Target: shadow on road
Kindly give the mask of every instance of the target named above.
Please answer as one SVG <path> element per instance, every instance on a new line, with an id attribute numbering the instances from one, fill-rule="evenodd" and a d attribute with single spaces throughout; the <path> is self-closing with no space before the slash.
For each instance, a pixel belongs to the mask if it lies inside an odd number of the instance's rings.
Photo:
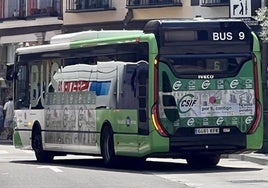
<path id="1" fill-rule="evenodd" d="M 88 169 L 92 170 L 109 171 L 123 172 L 134 173 L 161 173 L 161 172 L 165 173 L 169 172 L 181 174 L 181 173 L 185 174 L 189 173 L 193 174 L 194 173 L 211 173 L 234 172 L 260 171 L 263 168 L 232 167 L 220 166 L 220 165 L 214 168 L 206 169 L 195 169 L 191 168 L 185 163 L 161 161 L 147 161 L 142 164 L 128 163 L 123 163 L 114 168 L 107 168 L 105 167 L 101 158 L 96 158 L 92 159 L 57 159 L 50 163 L 39 163 L 36 161 L 26 160 L 22 160 L 10 161 L 13 163 L 23 164 L 36 165 L 42 165 L 57 166 L 57 167 L 61 166 L 67 168 Z"/>

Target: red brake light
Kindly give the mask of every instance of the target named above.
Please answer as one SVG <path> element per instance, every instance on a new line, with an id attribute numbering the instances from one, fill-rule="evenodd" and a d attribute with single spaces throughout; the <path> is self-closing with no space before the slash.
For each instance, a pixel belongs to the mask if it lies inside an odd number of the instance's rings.
<path id="1" fill-rule="evenodd" d="M 256 117 L 252 125 L 248 131 L 248 134 L 251 134 L 255 132 L 257 128 L 261 118 L 261 114 L 262 110 L 261 108 L 261 104 L 259 100 L 260 99 L 259 92 L 259 88 L 260 90 L 259 85 L 258 78 L 259 78 L 257 62 L 257 58 L 253 53 L 253 60 L 254 81 L 255 101 L 256 99 L 256 113 L 255 111 Z"/>
<path id="2" fill-rule="evenodd" d="M 156 129 L 161 136 L 166 136 L 164 137 L 168 136 L 167 132 L 164 129 L 158 119 L 158 112 L 157 107 L 158 101 L 157 103 L 158 99 L 158 84 L 159 86 L 158 79 L 158 61 L 159 60 L 155 59 L 154 66 L 154 79 L 155 77 L 154 82 L 154 105 L 152 109 L 152 118 L 153 124 Z"/>

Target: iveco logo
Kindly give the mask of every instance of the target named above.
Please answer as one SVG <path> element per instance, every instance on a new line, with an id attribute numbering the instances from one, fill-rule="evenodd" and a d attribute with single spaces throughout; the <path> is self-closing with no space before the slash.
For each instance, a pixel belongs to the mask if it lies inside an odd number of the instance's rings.
<path id="1" fill-rule="evenodd" d="M 214 77 L 214 75 L 198 75 L 198 79 L 213 79 Z"/>

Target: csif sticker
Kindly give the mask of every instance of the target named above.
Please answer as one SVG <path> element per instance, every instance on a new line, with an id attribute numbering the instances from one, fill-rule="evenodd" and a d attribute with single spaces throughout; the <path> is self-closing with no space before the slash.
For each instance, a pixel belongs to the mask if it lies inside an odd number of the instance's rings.
<path id="1" fill-rule="evenodd" d="M 197 104 L 197 98 L 193 97 L 195 96 L 191 94 L 188 94 L 184 96 L 178 101 L 178 109 L 180 113 L 187 113 L 193 106 Z"/>

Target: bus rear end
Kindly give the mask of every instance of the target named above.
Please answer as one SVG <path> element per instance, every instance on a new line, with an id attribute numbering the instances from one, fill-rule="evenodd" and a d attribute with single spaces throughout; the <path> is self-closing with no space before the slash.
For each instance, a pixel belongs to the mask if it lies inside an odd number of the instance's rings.
<path id="1" fill-rule="evenodd" d="M 155 33 L 158 42 L 159 50 L 159 54 L 155 62 L 154 73 L 155 78 L 154 97 L 155 104 L 153 108 L 153 114 L 154 124 L 156 128 L 162 136 L 170 138 L 170 152 L 179 154 L 185 157 L 190 164 L 194 164 L 202 162 L 213 165 L 217 164 L 221 154 L 237 153 L 252 150 L 256 150 L 261 148 L 263 139 L 262 110 L 262 100 L 260 66 L 260 50 L 259 43 L 257 38 L 246 24 L 237 20 L 211 20 L 187 21 L 169 20 L 163 21 L 156 20 L 148 22 L 144 29 L 146 33 Z"/>

